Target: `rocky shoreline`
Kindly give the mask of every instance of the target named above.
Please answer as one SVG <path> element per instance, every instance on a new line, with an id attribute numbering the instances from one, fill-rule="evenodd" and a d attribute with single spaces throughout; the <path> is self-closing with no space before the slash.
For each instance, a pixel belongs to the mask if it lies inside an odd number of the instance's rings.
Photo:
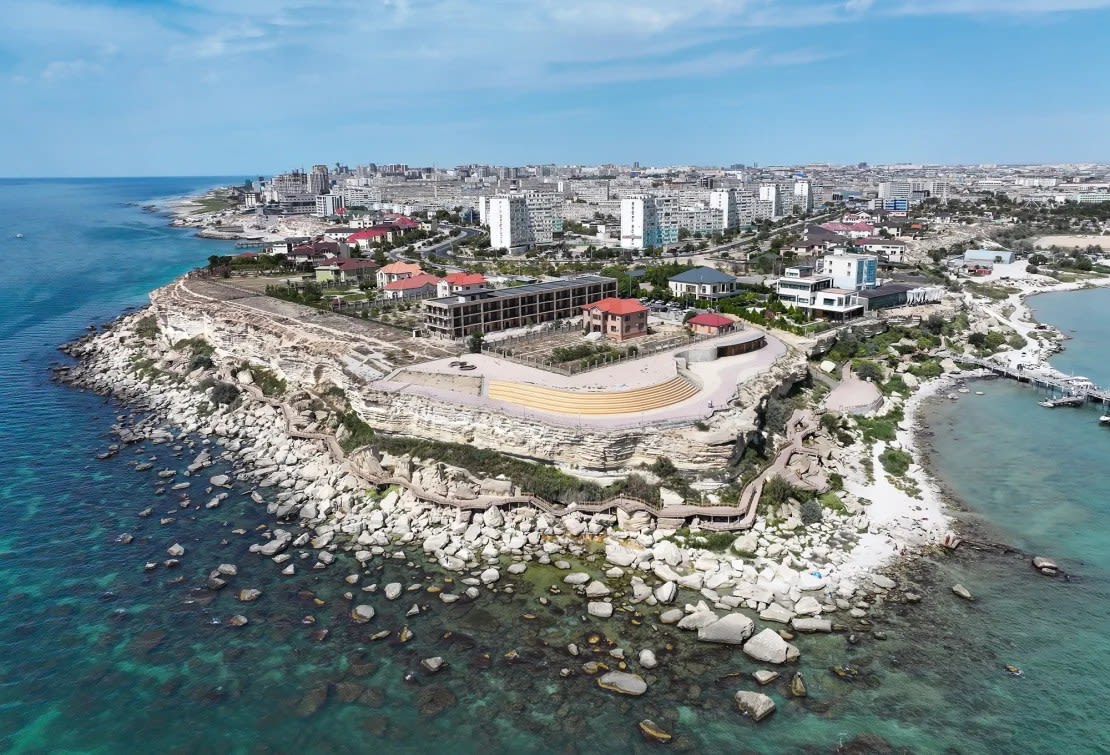
<path id="1" fill-rule="evenodd" d="M 345 574 L 352 623 L 373 622 L 373 600 L 399 598 L 403 584 L 361 584 L 376 563 L 419 557 L 454 577 L 452 588 L 436 591 L 440 603 L 483 600 L 488 594 L 511 593 L 531 569 L 559 574 L 549 594 L 573 597 L 579 613 L 600 632 L 618 631 L 612 621 L 673 631 L 698 641 L 736 647 L 751 662 L 777 667 L 797 663 L 808 634 L 842 634 L 857 643 L 862 637 L 886 638 L 871 620 L 884 606 L 918 602 L 920 595 L 885 575 L 842 571 L 848 552 L 868 526 L 864 513 L 828 513 L 821 523 L 800 528 L 801 522 L 758 523 L 720 551 L 707 549 L 697 534 L 660 528 L 647 516 L 570 511 L 559 518 L 529 507 L 490 507 L 480 512 L 432 504 L 401 488 L 368 486 L 365 480 L 382 472 L 449 495 L 463 487 L 486 492 L 508 489 L 504 480 L 479 480 L 467 471 L 424 460 L 379 454 L 364 446 L 340 461 L 333 455 L 335 410 L 310 392 L 292 390 L 282 402 L 261 396 L 249 368 L 233 364 L 190 365 L 189 357 L 141 329 L 150 322 L 142 310 L 122 317 L 100 333 L 90 335 L 65 348 L 80 364 L 58 372 L 63 381 L 110 396 L 150 414 L 141 424 L 116 428 L 122 442 L 198 435 L 212 438 L 234 462 L 237 481 L 252 486 L 251 498 L 275 519 L 251 549 L 290 576 L 302 569 L 325 571 L 340 559 L 358 564 L 364 573 Z M 637 694 L 645 675 L 660 675 L 659 647 L 645 646 L 622 651 L 613 666 L 627 677 L 598 676 L 599 687 L 623 694 Z M 746 696 L 737 705 L 755 720 L 767 715 L 763 700 Z M 203 450 L 188 469 L 199 475 L 212 460 L 212 454 Z M 750 685 L 756 690 L 779 672 L 759 668 Z M 216 393 L 231 385 L 236 397 L 222 405 Z M 289 435 L 286 421 L 290 416 L 300 423 L 300 438 Z M 606 670 L 587 661 L 580 670 L 587 673 Z M 214 571 L 210 587 L 220 588 L 223 577 Z M 576 654 L 568 646 L 567 675 Z"/>

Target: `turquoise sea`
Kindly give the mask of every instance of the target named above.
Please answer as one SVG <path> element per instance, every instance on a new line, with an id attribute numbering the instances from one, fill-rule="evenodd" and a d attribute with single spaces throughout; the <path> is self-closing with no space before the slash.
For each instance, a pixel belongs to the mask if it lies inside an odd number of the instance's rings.
<path id="1" fill-rule="evenodd" d="M 399 581 L 417 588 L 395 603 L 370 595 L 379 616 L 365 627 L 350 624 L 343 576 L 355 569 L 341 560 L 323 573 L 304 567 L 291 579 L 247 551 L 255 528 L 273 523 L 239 486 L 218 509 L 203 508 L 205 476 L 229 469 L 222 463 L 203 472 L 186 492 L 159 491 L 154 473 L 134 470 L 138 459 L 183 471 L 205 439 L 132 447 L 103 462 L 94 457 L 113 441 L 108 428 L 130 409 L 49 381 L 49 364 L 64 360 L 56 346 L 144 301 L 146 292 L 229 247 L 166 226 L 167 218 L 139 210 L 144 203 L 242 179 L 238 178 L 0 180 L 0 457 L 5 465 L 0 480 L 0 752 L 603 752 L 657 749 L 641 740 L 635 723 L 649 717 L 677 736 L 670 748 L 690 752 L 1110 752 L 1110 637 L 1104 629 L 1110 610 L 1107 454 L 1110 430 L 1097 426 L 1097 409 L 1045 411 L 1031 388 L 991 380 L 975 386 L 986 393 L 929 405 L 930 463 L 968 510 L 961 515 L 973 536 L 1054 557 L 1075 578 L 1069 582 L 1041 577 L 1021 554 L 941 553 L 908 567 L 900 582 L 925 596 L 921 604 L 877 606 L 874 621 L 889 639 L 878 641 L 862 627 L 853 646 L 845 635 L 798 638 L 809 697 L 791 700 L 781 682 L 766 689 L 779 706 L 773 717 L 755 726 L 735 713 L 732 694 L 756 686 L 747 676 L 757 667 L 732 648 L 698 646 L 677 631 L 623 617 L 593 646 L 578 603 L 546 590 L 559 576 L 534 567 L 518 581 L 516 593 L 445 606 L 424 588 L 446 586 L 448 578 L 425 566 L 416 552 L 364 577 L 361 583 Z M 1110 385 L 1099 314 L 1110 309 L 1110 290 L 1037 297 L 1037 313 L 1075 336 L 1056 363 Z M 609 658 L 610 643 L 633 656 L 640 647 L 653 646 L 661 661 L 643 698 L 619 698 L 600 690 L 579 669 L 583 659 Z M 238 564 L 231 588 L 215 594 L 203 589 L 206 573 L 221 562 Z M 187 549 L 178 568 L 143 569 L 176 541 Z M 408 624 L 416 636 L 410 643 L 369 639 L 374 631 Z M 852 663 L 863 672 L 856 682 L 844 682 L 827 671 L 833 663 Z M 435 676 L 420 671 L 419 660 L 442 655 L 450 666 Z M 240 604 L 231 593 L 244 586 L 264 591 L 258 602 Z M 970 604 L 950 594 L 958 580 L 979 598 Z M 225 622 L 234 612 L 249 615 L 250 625 L 234 629 Z M 1023 680 L 1003 673 L 1008 662 L 1025 668 Z M 577 660 L 563 649 L 572 640 L 585 649 Z M 416 617 L 403 616 L 414 602 L 428 609 Z"/>

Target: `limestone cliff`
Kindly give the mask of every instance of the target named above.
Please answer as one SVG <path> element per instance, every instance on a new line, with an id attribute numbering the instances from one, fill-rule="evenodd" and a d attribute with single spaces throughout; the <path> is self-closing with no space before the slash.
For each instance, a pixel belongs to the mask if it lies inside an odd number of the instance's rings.
<path id="1" fill-rule="evenodd" d="M 272 300 L 245 295 L 220 299 L 215 288 L 180 281 L 155 292 L 150 298 L 165 337 L 172 343 L 184 338 L 203 337 L 228 361 L 242 360 L 264 365 L 286 380 L 291 389 L 323 390 L 332 386 L 343 390 L 355 411 L 376 430 L 448 442 L 462 443 L 573 467 L 614 471 L 652 462 L 665 456 L 681 469 L 710 470 L 725 466 L 760 431 L 759 418 L 768 394 L 784 392 L 806 376 L 805 356 L 791 350 L 767 372 L 741 386 L 727 407 L 720 407 L 704 425 L 686 422 L 591 428 L 511 416 L 489 409 L 462 406 L 423 396 L 374 390 L 368 382 L 394 367 L 380 354 L 393 346 L 359 334 L 344 333 L 324 323 L 314 309 L 286 307 L 281 313 L 266 311 Z"/>

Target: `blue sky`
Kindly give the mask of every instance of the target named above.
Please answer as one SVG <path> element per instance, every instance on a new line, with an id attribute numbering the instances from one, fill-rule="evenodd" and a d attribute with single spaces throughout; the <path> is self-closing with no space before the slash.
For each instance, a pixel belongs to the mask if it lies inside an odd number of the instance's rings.
<path id="1" fill-rule="evenodd" d="M 1105 75 L 1110 68 L 1110 0 L 115 0 L 32 0 L 5 9 L 0 27 L 0 102 L 5 103 L 0 175 L 196 175 L 265 173 L 320 162 L 406 162 L 413 165 L 623 162 L 654 164 L 1110 161 L 1110 106 Z"/>

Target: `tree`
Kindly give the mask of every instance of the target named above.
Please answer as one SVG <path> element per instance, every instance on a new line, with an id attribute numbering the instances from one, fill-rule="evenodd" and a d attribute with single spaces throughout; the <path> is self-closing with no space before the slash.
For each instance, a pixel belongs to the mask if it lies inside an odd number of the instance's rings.
<path id="1" fill-rule="evenodd" d="M 468 348 L 471 353 L 481 353 L 484 343 L 484 334 L 480 331 L 476 330 L 468 337 Z"/>

